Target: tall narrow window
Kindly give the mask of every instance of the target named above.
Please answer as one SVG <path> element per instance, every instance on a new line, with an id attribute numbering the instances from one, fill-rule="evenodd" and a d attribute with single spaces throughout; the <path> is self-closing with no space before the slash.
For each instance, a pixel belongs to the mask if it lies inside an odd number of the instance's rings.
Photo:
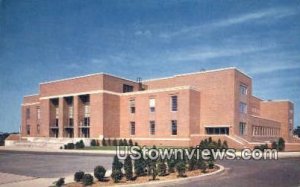
<path id="1" fill-rule="evenodd" d="M 247 95 L 247 86 L 243 84 L 241 84 L 240 87 L 240 94 L 245 95 Z"/>
<path id="2" fill-rule="evenodd" d="M 40 124 L 37 124 L 37 134 L 40 134 Z"/>
<path id="3" fill-rule="evenodd" d="M 171 123 L 171 127 L 172 135 L 177 135 L 177 120 L 172 120 Z"/>
<path id="4" fill-rule="evenodd" d="M 135 122 L 130 122 L 130 133 L 131 135 L 135 135 Z"/>
<path id="5" fill-rule="evenodd" d="M 130 113 L 135 113 L 135 100 L 133 99 L 129 101 L 130 107 Z"/>
<path id="6" fill-rule="evenodd" d="M 26 126 L 26 134 L 29 135 L 30 135 L 30 125 L 28 123 Z"/>
<path id="7" fill-rule="evenodd" d="M 242 102 L 240 102 L 240 113 L 247 113 L 247 104 Z"/>
<path id="8" fill-rule="evenodd" d="M 171 111 L 177 111 L 178 107 L 178 101 L 176 100 L 178 100 L 177 96 L 171 96 Z"/>
<path id="9" fill-rule="evenodd" d="M 26 108 L 26 119 L 30 119 L 30 108 Z"/>
<path id="10" fill-rule="evenodd" d="M 85 117 L 89 117 L 90 113 L 90 107 L 87 103 L 85 106 L 84 104 L 84 115 Z"/>
<path id="11" fill-rule="evenodd" d="M 55 116 L 57 120 L 59 117 L 59 108 L 57 106 L 55 109 Z"/>
<path id="12" fill-rule="evenodd" d="M 240 135 L 245 135 L 246 131 L 246 123 L 242 122 L 240 122 L 239 125 L 239 131 Z"/>
<path id="13" fill-rule="evenodd" d="M 69 107 L 69 118 L 73 118 L 73 106 L 69 106 L 68 109 Z"/>
<path id="14" fill-rule="evenodd" d="M 153 98 L 152 97 L 149 101 L 150 112 L 155 112 L 155 99 Z"/>
<path id="15" fill-rule="evenodd" d="M 155 121 L 150 121 L 150 133 L 151 135 L 155 135 Z"/>
<path id="16" fill-rule="evenodd" d="M 40 120 L 40 115 L 41 117 L 40 112 L 40 107 L 37 107 L 37 120 Z"/>

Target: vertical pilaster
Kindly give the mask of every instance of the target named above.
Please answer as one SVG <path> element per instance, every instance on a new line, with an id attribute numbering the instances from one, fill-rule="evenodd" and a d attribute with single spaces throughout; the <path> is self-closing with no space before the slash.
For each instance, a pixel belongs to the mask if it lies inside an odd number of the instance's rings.
<path id="1" fill-rule="evenodd" d="M 79 137 L 79 131 L 78 133 L 79 129 L 79 107 L 80 105 L 79 96 L 74 96 L 73 99 L 73 108 L 74 106 L 73 110 L 75 111 L 73 111 L 74 127 L 74 138 L 75 138 Z"/>
<path id="2" fill-rule="evenodd" d="M 64 105 L 65 105 L 64 99 L 65 98 L 61 97 L 59 99 L 59 125 L 58 123 L 59 127 L 59 137 L 63 137 L 64 119 L 64 107 L 65 109 Z"/>

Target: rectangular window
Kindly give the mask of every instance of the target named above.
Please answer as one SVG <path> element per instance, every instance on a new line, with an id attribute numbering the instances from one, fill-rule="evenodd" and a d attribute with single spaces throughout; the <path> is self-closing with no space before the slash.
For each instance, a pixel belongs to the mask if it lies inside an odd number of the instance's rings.
<path id="1" fill-rule="evenodd" d="M 227 127 L 206 127 L 205 130 L 206 130 L 206 134 L 216 134 L 214 135 L 223 134 L 227 134 L 228 136 L 229 132 L 229 128 Z"/>
<path id="2" fill-rule="evenodd" d="M 30 125 L 28 123 L 26 126 L 26 134 L 29 135 L 30 135 Z"/>
<path id="3" fill-rule="evenodd" d="M 69 122 L 68 126 L 72 127 L 74 125 L 74 121 L 73 118 L 69 118 Z"/>
<path id="4" fill-rule="evenodd" d="M 69 106 L 69 118 L 73 118 L 73 106 Z"/>
<path id="5" fill-rule="evenodd" d="M 85 117 L 84 120 L 84 126 L 90 126 L 90 118 L 89 117 Z"/>
<path id="6" fill-rule="evenodd" d="M 130 102 L 130 113 L 135 113 L 135 100 L 130 100 L 129 104 Z"/>
<path id="7" fill-rule="evenodd" d="M 37 134 L 40 134 L 40 126 L 41 125 L 37 124 Z"/>
<path id="8" fill-rule="evenodd" d="M 177 101 L 177 99 L 178 101 L 177 96 L 171 96 L 171 111 L 177 111 L 178 107 L 178 105 Z"/>
<path id="9" fill-rule="evenodd" d="M 26 119 L 30 119 L 30 108 L 26 108 Z"/>
<path id="10" fill-rule="evenodd" d="M 155 135 L 155 121 L 150 121 L 150 133 L 151 135 Z"/>
<path id="11" fill-rule="evenodd" d="M 245 95 L 247 95 L 247 86 L 243 84 L 241 84 L 240 87 L 240 94 Z"/>
<path id="12" fill-rule="evenodd" d="M 58 127 L 59 123 L 59 119 L 57 117 L 55 120 L 55 126 Z"/>
<path id="13" fill-rule="evenodd" d="M 55 116 L 57 120 L 59 117 L 59 108 L 57 106 L 55 109 Z"/>
<path id="14" fill-rule="evenodd" d="M 155 112 L 155 99 L 153 98 L 152 97 L 149 101 L 150 112 Z"/>
<path id="15" fill-rule="evenodd" d="M 90 111 L 90 106 L 88 105 L 84 105 L 84 117 L 89 117 Z"/>
<path id="16" fill-rule="evenodd" d="M 171 122 L 172 124 L 171 125 L 172 135 L 177 135 L 177 120 L 172 120 Z"/>
<path id="17" fill-rule="evenodd" d="M 123 85 L 123 93 L 129 92 L 133 92 L 133 86 L 128 85 L 124 84 Z"/>
<path id="18" fill-rule="evenodd" d="M 247 113 L 247 104 L 242 102 L 240 102 L 240 113 Z"/>
<path id="19" fill-rule="evenodd" d="M 40 107 L 37 107 L 37 120 L 40 120 L 40 115 L 41 117 L 40 112 Z"/>
<path id="20" fill-rule="evenodd" d="M 130 122 L 130 133 L 131 135 L 135 135 L 135 122 Z"/>
<path id="21" fill-rule="evenodd" d="M 239 131 L 240 135 L 245 135 L 246 131 L 246 123 L 242 122 L 240 122 L 239 125 Z"/>

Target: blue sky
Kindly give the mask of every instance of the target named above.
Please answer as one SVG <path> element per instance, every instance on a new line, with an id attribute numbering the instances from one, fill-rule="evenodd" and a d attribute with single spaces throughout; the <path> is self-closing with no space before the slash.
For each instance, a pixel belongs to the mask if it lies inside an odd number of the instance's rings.
<path id="1" fill-rule="evenodd" d="M 135 80 L 137 76 L 145 79 L 169 76 L 175 74 L 193 72 L 203 69 L 211 69 L 235 66 L 247 73 L 253 78 L 254 95 L 267 99 L 289 99 L 295 102 L 295 125 L 300 125 L 300 52 L 300 1 L 209 1 L 205 0 L 197 1 L 177 1 L 121 0 L 117 1 L 69 0 L 0 0 L 0 126 L 0 131 L 17 131 L 20 123 L 20 106 L 23 95 L 36 93 L 40 82 L 99 72 L 106 72 Z"/>

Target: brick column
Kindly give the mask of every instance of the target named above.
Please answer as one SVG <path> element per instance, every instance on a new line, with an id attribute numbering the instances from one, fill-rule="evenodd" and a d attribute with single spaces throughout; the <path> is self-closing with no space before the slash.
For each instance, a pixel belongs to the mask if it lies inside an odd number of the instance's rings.
<path id="1" fill-rule="evenodd" d="M 57 137 L 63 137 L 64 123 L 65 119 L 64 121 L 64 111 L 65 105 L 64 98 L 62 97 L 60 98 L 59 99 L 59 125 L 58 123 L 59 127 L 59 136 Z"/>
<path id="2" fill-rule="evenodd" d="M 78 130 L 79 126 L 79 109 L 80 103 L 79 98 L 78 96 L 74 96 L 73 99 L 73 112 L 74 128 L 74 138 L 75 138 L 79 137 L 79 128 Z"/>
<path id="3" fill-rule="evenodd" d="M 48 137 L 50 136 L 50 127 L 49 127 L 51 122 L 50 119 L 50 112 L 51 114 L 50 107 L 50 100 L 48 99 L 44 99 L 40 101 L 41 117 L 41 122 L 40 126 L 41 130 L 41 136 Z"/>

